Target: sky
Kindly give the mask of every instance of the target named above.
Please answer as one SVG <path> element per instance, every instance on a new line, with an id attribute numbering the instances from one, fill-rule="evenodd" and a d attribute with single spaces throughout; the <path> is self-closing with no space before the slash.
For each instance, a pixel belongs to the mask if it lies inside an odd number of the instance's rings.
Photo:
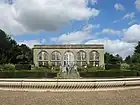
<path id="1" fill-rule="evenodd" d="M 140 39 L 140 0 L 27 0 L 13 0 L 11 3 L 7 2 L 9 0 L 0 0 L 0 28 L 8 34 L 14 39 L 16 40 L 18 44 L 27 44 L 31 48 L 37 44 L 104 44 L 105 51 L 114 54 L 119 54 L 124 58 L 129 55 L 132 55 L 135 47 Z"/>

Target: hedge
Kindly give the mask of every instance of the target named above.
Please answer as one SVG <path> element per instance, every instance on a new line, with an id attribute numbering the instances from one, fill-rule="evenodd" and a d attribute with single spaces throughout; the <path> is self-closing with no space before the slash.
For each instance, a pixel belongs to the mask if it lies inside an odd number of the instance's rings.
<path id="1" fill-rule="evenodd" d="M 52 78 L 57 77 L 57 72 L 51 72 L 39 71 L 35 71 L 30 70 L 26 71 L 1 71 L 0 74 L 0 78 Z M 88 72 L 80 72 L 80 76 L 84 78 L 88 78 L 99 77 L 125 77 L 136 76 L 140 76 L 140 72 L 138 71 L 119 71 L 121 70 L 116 71 L 104 70 L 106 71 L 102 71 Z"/>
<path id="2" fill-rule="evenodd" d="M 2 71 L 4 72 L 0 72 L 0 78 L 52 78 L 57 77 L 57 73 L 50 72 L 38 71 L 19 71 L 13 72 L 15 71 L 11 72 L 7 71 Z"/>
<path id="3" fill-rule="evenodd" d="M 120 70 L 121 66 L 120 64 L 105 64 L 105 68 L 106 70 L 115 69 Z"/>
<path id="4" fill-rule="evenodd" d="M 105 71 L 101 71 L 89 72 L 80 72 L 80 76 L 84 78 L 88 77 L 86 78 L 92 77 L 90 78 L 95 77 L 125 77 L 136 76 L 140 76 L 140 73 L 137 71 L 120 71 L 122 70 L 114 71 L 116 70 L 112 71 L 114 70 L 110 71 L 106 70 Z"/>
<path id="5" fill-rule="evenodd" d="M 16 70 L 31 70 L 31 65 L 29 64 L 16 64 L 15 67 Z"/>

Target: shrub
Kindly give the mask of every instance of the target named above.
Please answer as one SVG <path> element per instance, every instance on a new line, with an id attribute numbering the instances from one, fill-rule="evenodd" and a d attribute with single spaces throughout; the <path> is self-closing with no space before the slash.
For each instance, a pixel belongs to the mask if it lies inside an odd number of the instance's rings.
<path id="1" fill-rule="evenodd" d="M 9 70 L 14 71 L 15 69 L 15 65 L 13 64 L 5 64 L 4 67 L 5 70 Z"/>
<path id="2" fill-rule="evenodd" d="M 13 71 L 15 70 L 15 65 L 13 64 L 3 64 L 5 65 L 0 65 L 0 70 L 3 71 L 10 71 L 8 70 Z"/>
<path id="3" fill-rule="evenodd" d="M 31 65 L 29 64 L 16 64 L 15 67 L 16 70 L 31 70 Z"/>
<path id="4" fill-rule="evenodd" d="M 121 69 L 126 69 L 126 70 L 130 69 L 130 65 L 126 63 L 122 63 L 124 64 L 121 64 Z"/>
<path id="5" fill-rule="evenodd" d="M 132 70 L 136 70 L 140 71 L 140 63 L 134 63 L 130 65 L 130 69 Z"/>
<path id="6" fill-rule="evenodd" d="M 120 64 L 105 64 L 105 69 L 108 70 L 114 69 L 119 70 L 120 70 L 121 66 Z"/>
<path id="7" fill-rule="evenodd" d="M 16 72 L 12 71 L 13 72 L 9 71 L 6 71 L 0 72 L 0 78 L 52 78 L 57 77 L 57 73 L 50 73 L 43 71 L 38 71 L 26 70 L 24 71 L 14 71 Z"/>
<path id="8" fill-rule="evenodd" d="M 80 75 L 82 77 L 87 78 L 91 77 L 89 78 L 98 77 L 125 77 L 134 76 L 138 76 L 139 74 L 139 72 L 135 71 L 118 71 L 110 70 L 112 71 L 106 70 L 108 71 L 102 71 L 88 72 L 81 72 Z"/>

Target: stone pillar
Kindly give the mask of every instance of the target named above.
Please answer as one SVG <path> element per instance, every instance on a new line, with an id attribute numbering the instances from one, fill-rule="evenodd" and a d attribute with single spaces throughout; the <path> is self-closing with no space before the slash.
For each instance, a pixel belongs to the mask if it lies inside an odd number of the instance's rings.
<path id="1" fill-rule="evenodd" d="M 90 57 L 89 53 L 90 55 L 90 51 L 86 51 L 86 54 L 87 64 L 91 63 L 89 62 L 90 60 L 89 56 Z"/>
<path id="2" fill-rule="evenodd" d="M 52 52 L 51 51 L 49 52 L 48 50 L 48 64 L 51 65 L 51 56 Z"/>
<path id="3" fill-rule="evenodd" d="M 99 64 L 100 66 L 104 66 L 104 50 L 100 50 L 102 51 L 99 51 L 100 56 L 100 60 Z"/>
<path id="4" fill-rule="evenodd" d="M 33 49 L 33 61 L 35 66 L 38 67 L 38 50 L 37 49 Z"/>

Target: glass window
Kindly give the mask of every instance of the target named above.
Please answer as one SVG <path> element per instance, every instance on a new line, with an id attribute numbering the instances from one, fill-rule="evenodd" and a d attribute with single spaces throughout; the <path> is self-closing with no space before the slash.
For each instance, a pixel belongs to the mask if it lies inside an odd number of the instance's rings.
<path id="1" fill-rule="evenodd" d="M 96 67 L 100 66 L 99 65 L 99 53 L 97 51 L 94 51 L 90 52 L 90 64 Z"/>
<path id="2" fill-rule="evenodd" d="M 82 51 L 79 51 L 77 54 L 77 64 L 80 66 L 86 65 L 86 52 Z"/>
<path id="3" fill-rule="evenodd" d="M 61 64 L 61 56 L 60 52 L 56 51 L 55 50 L 52 54 L 52 65 L 57 66 Z"/>
<path id="4" fill-rule="evenodd" d="M 46 66 L 46 65 L 48 62 L 48 56 L 47 52 L 43 51 L 41 51 L 38 56 L 38 63 L 39 67 Z"/>

